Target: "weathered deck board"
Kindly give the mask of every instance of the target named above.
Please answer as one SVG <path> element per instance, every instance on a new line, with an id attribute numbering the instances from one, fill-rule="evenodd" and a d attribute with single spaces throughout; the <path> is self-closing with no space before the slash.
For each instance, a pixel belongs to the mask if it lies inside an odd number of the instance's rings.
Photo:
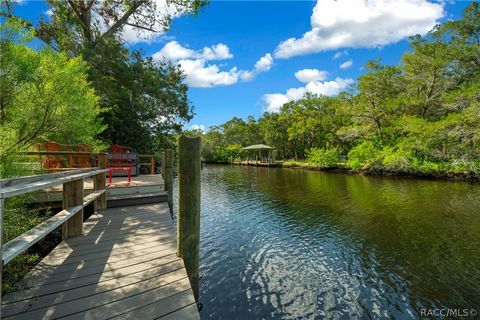
<path id="1" fill-rule="evenodd" d="M 15 286 L 15 291 L 4 296 L 2 300 L 2 319 L 50 319 L 57 318 L 80 319 L 103 319 L 115 317 L 117 319 L 200 319 L 182 259 L 176 256 L 175 232 L 167 202 L 158 204 L 108 209 L 91 217 L 84 225 L 84 235 L 72 238 L 61 243 Z"/>

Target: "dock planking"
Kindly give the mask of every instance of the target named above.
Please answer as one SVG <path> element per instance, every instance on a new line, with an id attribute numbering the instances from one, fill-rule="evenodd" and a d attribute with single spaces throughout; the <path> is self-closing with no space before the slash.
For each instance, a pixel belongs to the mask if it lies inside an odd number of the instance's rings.
<path id="1" fill-rule="evenodd" d="M 133 318 L 152 319 L 199 319 L 199 315 L 183 261 L 176 254 L 176 234 L 167 202 L 115 208 L 110 208 L 94 214 L 84 223 L 84 234 L 64 241 L 40 262 L 34 269 L 15 285 L 14 290 L 2 297 L 2 319 L 54 319 L 58 318 L 73 319 L 129 319 Z"/>

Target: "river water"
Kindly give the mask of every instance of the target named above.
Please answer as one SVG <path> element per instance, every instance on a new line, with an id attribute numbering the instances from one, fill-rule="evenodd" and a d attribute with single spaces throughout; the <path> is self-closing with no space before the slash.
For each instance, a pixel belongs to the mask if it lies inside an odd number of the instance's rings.
<path id="1" fill-rule="evenodd" d="M 200 299 L 203 306 L 201 319 L 323 319 L 412 319 L 419 318 L 423 309 L 474 309 L 480 311 L 480 185 L 460 182 L 434 181 L 328 173 L 290 169 L 229 166 L 205 166 L 202 175 L 201 255 L 200 268 L 201 280 Z"/>

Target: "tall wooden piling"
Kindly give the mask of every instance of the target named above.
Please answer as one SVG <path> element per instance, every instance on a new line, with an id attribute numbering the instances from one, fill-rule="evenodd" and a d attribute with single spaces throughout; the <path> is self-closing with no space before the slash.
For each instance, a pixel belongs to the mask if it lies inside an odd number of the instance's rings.
<path id="1" fill-rule="evenodd" d="M 178 191 L 177 246 L 177 255 L 183 258 L 195 299 L 198 303 L 199 289 L 199 250 L 200 228 L 200 168 L 201 164 L 200 157 L 201 142 L 200 137 L 188 137 L 183 135 L 179 138 L 178 145 L 179 162 L 178 181 Z"/>
<path id="2" fill-rule="evenodd" d="M 173 170 L 174 154 L 174 150 L 170 149 L 166 149 L 165 152 L 165 173 L 164 178 L 165 188 L 167 192 L 168 198 L 168 204 L 170 208 L 171 211 L 173 211 Z"/>

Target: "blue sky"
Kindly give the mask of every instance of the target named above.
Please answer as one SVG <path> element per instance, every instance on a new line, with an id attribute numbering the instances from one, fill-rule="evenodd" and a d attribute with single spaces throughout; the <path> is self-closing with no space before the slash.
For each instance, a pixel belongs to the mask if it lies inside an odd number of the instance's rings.
<path id="1" fill-rule="evenodd" d="M 185 127 L 200 126 L 204 128 L 225 122 L 235 116 L 244 118 L 249 115 L 258 117 L 266 110 L 275 111 L 282 102 L 298 98 L 307 91 L 316 93 L 335 94 L 350 84 L 364 72 L 363 67 L 366 62 L 380 57 L 385 64 L 396 64 L 405 51 L 409 50 L 407 36 L 413 33 L 424 33 L 437 22 L 459 18 L 462 11 L 470 2 L 429 2 L 425 0 L 406 0 L 402 6 L 398 1 L 383 4 L 380 0 L 366 3 L 362 0 L 336 1 L 329 0 L 309 1 L 218 1 L 214 0 L 196 16 L 180 16 L 174 19 L 170 30 L 164 34 L 143 40 L 131 35 L 128 46 L 141 50 L 157 59 L 168 59 L 180 64 L 187 74 L 187 81 L 190 85 L 189 98 L 195 108 L 195 118 Z M 24 3 L 16 8 L 16 12 L 34 20 L 48 9 L 43 1 Z M 339 67 L 346 62 L 346 68 Z"/>

